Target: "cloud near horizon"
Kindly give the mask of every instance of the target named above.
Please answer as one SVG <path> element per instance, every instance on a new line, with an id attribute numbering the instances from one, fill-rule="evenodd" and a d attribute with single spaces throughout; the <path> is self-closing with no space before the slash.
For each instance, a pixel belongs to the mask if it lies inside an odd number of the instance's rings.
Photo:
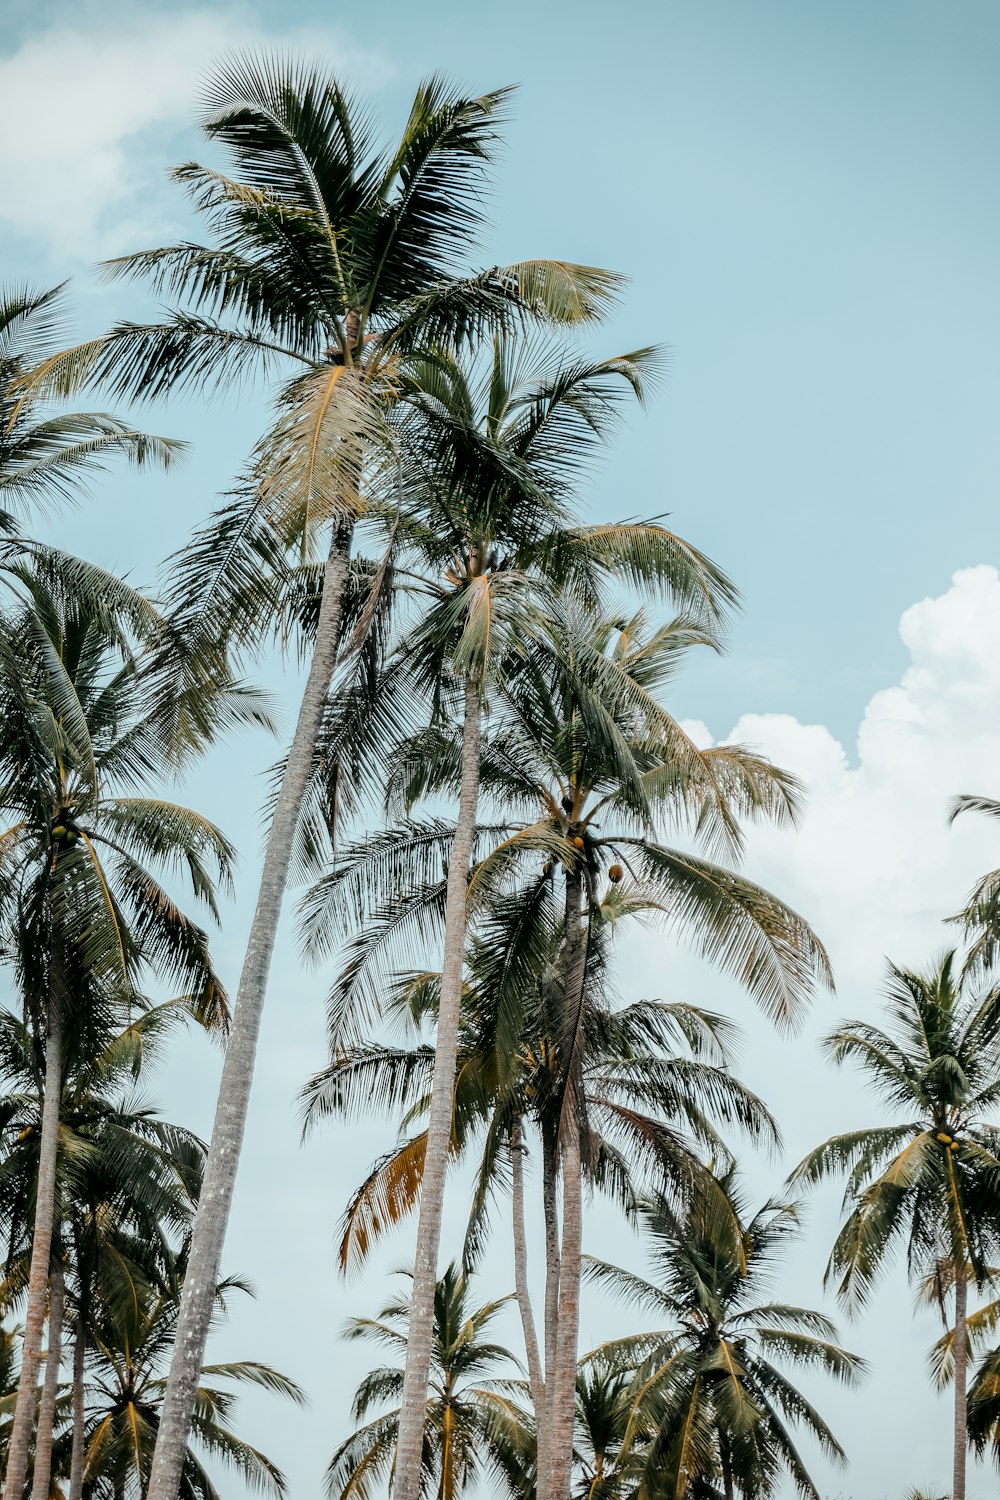
<path id="1" fill-rule="evenodd" d="M 278 45 L 286 52 L 321 55 L 364 87 L 376 88 L 392 75 L 391 64 L 374 53 L 354 46 L 338 28 L 283 27 L 280 39 L 269 34 L 250 9 L 237 5 L 209 8 L 190 5 L 175 11 L 109 7 L 80 18 L 79 12 L 25 38 L 13 51 L 0 51 L 0 92 L 7 121 L 22 121 L 20 133 L 0 156 L 0 225 L 25 240 L 44 262 L 70 267 L 139 246 L 151 236 L 175 233 L 183 220 L 180 194 L 166 182 L 167 171 L 193 144 L 199 82 L 213 62 L 230 51 Z"/>

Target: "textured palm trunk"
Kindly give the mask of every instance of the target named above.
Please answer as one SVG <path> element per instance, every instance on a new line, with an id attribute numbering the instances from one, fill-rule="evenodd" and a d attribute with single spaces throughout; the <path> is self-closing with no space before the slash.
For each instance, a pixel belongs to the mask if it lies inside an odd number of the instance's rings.
<path id="1" fill-rule="evenodd" d="M 466 679 L 458 815 L 448 868 L 443 962 L 433 1077 L 421 1190 L 407 1346 L 393 1484 L 394 1500 L 418 1500 L 422 1448 L 433 1331 L 434 1303 L 446 1176 L 451 1138 L 467 919 L 467 887 L 475 833 L 480 771 L 480 697 L 478 685 L 472 677 Z"/>
<path id="2" fill-rule="evenodd" d="M 85 1395 L 86 1321 L 85 1310 L 81 1307 L 79 1324 L 76 1333 L 74 1349 L 72 1397 L 72 1445 L 69 1490 L 68 1500 L 82 1500 L 85 1451 L 84 1447 L 85 1431 Z"/>
<path id="3" fill-rule="evenodd" d="M 341 638 L 342 608 L 349 570 L 353 523 L 345 521 L 334 529 L 325 569 L 317 630 L 309 672 L 266 843 L 261 881 L 228 1038 L 211 1142 L 206 1164 L 184 1283 L 175 1340 L 146 1500 L 177 1500 L 196 1393 L 202 1367 L 245 1130 L 264 1000 L 299 816 L 308 785 L 313 758 Z"/>
<path id="4" fill-rule="evenodd" d="M 50 1275 L 49 1310 L 45 1374 L 38 1414 L 31 1493 L 31 1500 L 48 1500 L 51 1476 L 53 1439 L 59 1374 L 62 1356 L 62 1332 L 65 1286 L 62 1265 L 57 1253 Z"/>
<path id="5" fill-rule="evenodd" d="M 551 1375 L 555 1365 L 556 1351 L 560 1273 L 560 1257 L 557 1197 L 558 1159 L 554 1143 L 543 1137 L 542 1160 L 546 1274 L 544 1301 L 544 1370 L 546 1379 L 542 1409 L 536 1416 L 537 1438 L 537 1494 L 540 1498 L 548 1494 L 550 1445 L 549 1438 L 549 1401 L 551 1394 Z"/>
<path id="6" fill-rule="evenodd" d="M 953 1485 L 952 1500 L 965 1500 L 967 1448 L 967 1374 L 968 1352 L 967 1317 L 968 1278 L 964 1267 L 957 1267 L 955 1290 L 955 1335 L 954 1358 L 955 1414 Z"/>
<path id="7" fill-rule="evenodd" d="M 4 1483 L 4 1500 L 21 1500 L 26 1482 L 28 1459 L 37 1398 L 37 1387 L 52 1251 L 62 1074 L 63 1028 L 62 986 L 57 964 L 53 964 L 47 1023 L 45 1070 L 35 1214 L 19 1383 Z"/>
<path id="8" fill-rule="evenodd" d="M 525 1217 L 522 1127 L 519 1119 L 514 1122 L 511 1135 L 512 1175 L 512 1221 L 515 1289 L 522 1326 L 530 1391 L 537 1429 L 542 1422 L 544 1402 L 544 1378 L 528 1283 L 528 1265 Z"/>
<path id="9" fill-rule="evenodd" d="M 547 1489 L 540 1491 L 540 1500 L 569 1500 L 572 1477 L 574 1423 L 582 1257 L 582 1179 L 581 1132 L 583 1125 L 583 1082 L 578 1040 L 586 980 L 587 928 L 583 915 L 583 870 L 578 868 L 568 873 L 566 881 L 564 979 L 562 1000 L 567 1021 L 573 1025 L 572 1055 L 564 1061 L 569 1073 L 559 1123 L 560 1165 L 562 1184 L 562 1214 L 558 1305 L 554 1364 L 548 1372 L 547 1437 L 548 1451 Z"/>
<path id="10" fill-rule="evenodd" d="M 549 1455 L 548 1460 L 548 1489 L 541 1500 L 569 1500 L 572 1475 L 573 1444 L 582 1252 L 582 1170 L 578 1131 L 572 1123 L 567 1131 L 561 1154 L 562 1198 L 562 1224 L 559 1295 L 555 1363 L 547 1381 L 550 1392 L 547 1415 Z"/>

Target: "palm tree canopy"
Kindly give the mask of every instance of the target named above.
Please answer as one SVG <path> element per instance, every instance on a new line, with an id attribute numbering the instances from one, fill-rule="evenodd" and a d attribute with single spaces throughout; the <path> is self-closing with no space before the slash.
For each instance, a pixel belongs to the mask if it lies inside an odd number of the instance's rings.
<path id="1" fill-rule="evenodd" d="M 793 1183 L 814 1183 L 833 1173 L 845 1172 L 847 1218 L 831 1254 L 826 1276 L 838 1279 L 838 1294 L 851 1305 L 864 1305 L 893 1252 L 905 1245 L 908 1272 L 915 1279 L 927 1274 L 942 1258 L 950 1258 L 979 1281 L 998 1257 L 997 1172 L 1000 1167 L 1000 1131 L 990 1121 L 1000 1092 L 1000 986 L 974 990 L 971 977 L 962 975 L 956 954 L 950 951 L 924 972 L 889 966 L 886 1027 L 859 1021 L 848 1022 L 827 1038 L 827 1050 L 836 1063 L 854 1062 L 894 1117 L 890 1123 L 837 1135 L 817 1148 L 794 1170 Z"/>
<path id="2" fill-rule="evenodd" d="M 771 1292 L 776 1260 L 798 1226 L 796 1204 L 772 1202 L 748 1218 L 731 1175 L 722 1182 L 732 1197 L 734 1215 L 720 1215 L 716 1202 L 701 1196 L 682 1215 L 661 1195 L 648 1200 L 639 1209 L 654 1275 L 650 1280 L 605 1262 L 587 1258 L 585 1275 L 661 1326 L 610 1342 L 584 1361 L 585 1369 L 595 1358 L 612 1371 L 631 1372 L 629 1425 L 619 1441 L 617 1464 L 640 1468 L 639 1496 L 681 1498 L 692 1481 L 709 1485 L 730 1481 L 746 1496 L 769 1496 L 786 1473 L 802 1495 L 818 1496 L 792 1435 L 796 1425 L 812 1435 L 828 1455 L 843 1460 L 843 1451 L 821 1416 L 781 1369 L 782 1364 L 823 1371 L 853 1385 L 865 1363 L 835 1344 L 835 1328 L 821 1313 L 773 1301 Z"/>
<path id="3" fill-rule="evenodd" d="M 451 1264 L 439 1280 L 435 1292 L 431 1375 L 422 1464 L 421 1494 L 453 1500 L 478 1477 L 487 1477 L 504 1492 L 523 1500 L 531 1467 L 534 1440 L 528 1415 L 520 1404 L 524 1389 L 514 1355 L 489 1337 L 490 1329 L 509 1297 L 502 1297 L 477 1306 L 471 1298 L 471 1279 Z M 404 1384 L 401 1363 L 376 1367 L 361 1382 L 354 1398 L 353 1418 L 362 1425 L 336 1449 L 327 1471 L 327 1494 L 336 1500 L 365 1500 L 390 1478 L 399 1421 L 398 1401 Z M 402 1359 L 405 1354 L 409 1299 L 400 1297 L 384 1307 L 376 1319 L 354 1318 L 344 1333 L 348 1339 L 372 1342 Z M 372 1411 L 389 1406 L 388 1410 L 366 1421 Z"/>

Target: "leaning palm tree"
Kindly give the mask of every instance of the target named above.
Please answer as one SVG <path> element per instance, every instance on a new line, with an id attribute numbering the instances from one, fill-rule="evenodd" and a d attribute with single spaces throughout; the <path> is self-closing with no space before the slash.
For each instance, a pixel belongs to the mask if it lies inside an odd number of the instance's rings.
<path id="1" fill-rule="evenodd" d="M 835 1063 L 855 1062 L 897 1120 L 833 1137 L 808 1155 L 791 1176 L 794 1183 L 813 1183 L 840 1171 L 848 1174 L 845 1207 L 850 1210 L 831 1253 L 826 1279 L 837 1279 L 838 1294 L 849 1307 L 864 1307 L 893 1254 L 904 1246 L 909 1276 L 923 1279 L 946 1268 L 942 1297 L 950 1291 L 954 1304 L 953 1371 L 955 1390 L 953 1498 L 964 1500 L 967 1447 L 967 1300 L 970 1285 L 984 1285 L 1000 1248 L 1000 1130 L 989 1121 L 1000 1092 L 1000 985 L 975 994 L 968 978 L 961 979 L 956 954 L 950 951 L 924 973 L 890 966 L 887 1028 L 860 1021 L 848 1022 L 828 1037 L 827 1048 Z"/>
<path id="2" fill-rule="evenodd" d="M 510 1297 L 502 1297 L 477 1306 L 472 1303 L 470 1279 L 452 1264 L 436 1284 L 431 1393 L 425 1416 L 417 1490 L 420 1497 L 457 1500 L 468 1485 L 488 1476 L 495 1492 L 526 1500 L 530 1485 L 534 1440 L 528 1416 L 518 1403 L 522 1385 L 513 1355 L 488 1337 L 490 1326 Z M 399 1492 L 397 1436 L 401 1416 L 398 1405 L 370 1418 L 371 1411 L 401 1400 L 405 1373 L 396 1364 L 374 1368 L 363 1379 L 354 1397 L 353 1418 L 363 1424 L 338 1447 L 328 1467 L 326 1488 L 331 1500 L 364 1500 L 388 1480 L 395 1496 Z M 405 1357 L 411 1304 L 408 1297 L 388 1303 L 376 1320 L 357 1318 L 348 1325 L 346 1338 L 374 1342 Z"/>
<path id="3" fill-rule="evenodd" d="M 119 394 L 150 396 L 185 387 L 202 390 L 260 369 L 281 375 L 275 423 L 259 446 L 244 490 L 195 540 L 177 577 L 178 616 L 196 672 L 211 674 L 221 638 L 252 648 L 286 591 L 289 549 L 313 568 L 315 610 L 307 681 L 270 821 L 261 883 L 226 1056 L 202 1213 L 197 1223 L 180 1330 L 150 1500 L 174 1500 L 241 1148 L 267 976 L 297 828 L 352 587 L 351 552 L 357 519 L 397 483 L 398 450 L 387 425 L 408 357 L 529 317 L 570 324 L 602 314 L 619 282 L 610 273 L 554 261 L 529 261 L 468 276 L 461 273 L 481 227 L 483 188 L 509 91 L 468 97 L 435 76 L 419 86 L 402 138 L 389 152 L 377 148 L 370 118 L 331 76 L 297 63 L 247 56 L 218 67 L 206 93 L 205 133 L 231 153 L 232 176 L 189 163 L 175 172 L 209 227 L 212 243 L 174 245 L 127 257 L 109 267 L 113 276 L 137 276 L 180 301 L 179 309 L 155 325 L 126 324 L 51 361 L 40 380 L 57 392 L 95 380 Z"/>
<path id="4" fill-rule="evenodd" d="M 817 1367 L 851 1385 L 865 1366 L 835 1343 L 835 1329 L 821 1313 L 771 1301 L 768 1295 L 779 1251 L 798 1226 L 796 1205 L 773 1202 L 746 1218 L 731 1175 L 723 1183 L 733 1196 L 736 1219 L 718 1213 L 716 1203 L 702 1198 L 679 1217 L 671 1203 L 660 1195 L 641 1205 L 640 1216 L 655 1274 L 652 1281 L 601 1260 L 587 1259 L 586 1275 L 662 1326 L 609 1342 L 583 1361 L 583 1368 L 631 1374 L 628 1423 L 616 1441 L 615 1468 L 635 1481 L 633 1493 L 645 1500 L 680 1500 L 692 1493 L 754 1496 L 771 1496 L 785 1474 L 802 1495 L 819 1498 L 787 1425 L 793 1422 L 811 1434 L 829 1456 L 843 1460 L 843 1450 L 822 1418 L 779 1366 Z"/>
<path id="5" fill-rule="evenodd" d="M 46 579 L 21 571 L 25 603 L 0 624 L 0 948 L 15 976 L 27 1019 L 43 1042 L 43 1098 L 20 1387 L 5 1479 L 8 1494 L 20 1497 L 26 1470 L 53 1247 L 62 1089 L 70 1046 L 93 1046 L 116 1015 L 123 1023 L 132 1007 L 141 1007 L 144 980 L 152 976 L 176 985 L 205 1024 L 219 1026 L 226 1017 L 225 996 L 210 963 L 206 932 L 183 913 L 152 872 L 156 867 L 188 877 L 194 897 L 215 915 L 214 882 L 229 881 L 233 849 L 214 825 L 184 807 L 141 794 L 157 774 L 161 745 L 147 720 L 148 693 L 137 658 L 120 630 L 110 635 L 106 611 L 53 590 Z"/>

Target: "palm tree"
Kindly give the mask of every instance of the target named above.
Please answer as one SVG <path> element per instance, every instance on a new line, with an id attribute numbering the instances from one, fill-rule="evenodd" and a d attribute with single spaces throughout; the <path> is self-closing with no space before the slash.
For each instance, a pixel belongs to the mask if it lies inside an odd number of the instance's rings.
<path id="1" fill-rule="evenodd" d="M 426 1411 L 417 1490 L 421 1497 L 456 1500 L 468 1484 L 487 1477 L 501 1492 L 526 1500 L 530 1478 L 534 1441 L 528 1416 L 516 1401 L 522 1388 L 513 1355 L 487 1337 L 490 1327 L 510 1297 L 502 1297 L 477 1306 L 472 1303 L 470 1279 L 452 1263 L 438 1281 L 435 1292 L 431 1392 Z M 353 1418 L 362 1425 L 336 1449 L 328 1468 L 326 1489 L 332 1500 L 366 1500 L 375 1486 L 390 1480 L 394 1496 L 399 1494 L 398 1445 L 399 1405 L 365 1421 L 373 1410 L 401 1399 L 405 1376 L 397 1364 L 372 1369 L 363 1379 L 354 1397 Z M 346 1337 L 374 1342 L 405 1358 L 411 1303 L 409 1298 L 392 1301 L 375 1320 L 357 1318 L 348 1325 Z"/>
<path id="2" fill-rule="evenodd" d="M 790 822 L 797 804 L 794 780 L 738 745 L 700 752 L 662 705 L 660 695 L 692 643 L 717 643 L 702 618 L 681 618 L 650 631 L 643 618 L 598 617 L 573 601 L 553 602 L 547 624 L 525 641 L 507 672 L 480 772 L 490 795 L 525 819 L 500 828 L 469 882 L 467 901 L 473 914 L 530 865 L 521 897 L 524 915 L 510 917 L 515 950 L 496 949 L 510 1002 L 499 1013 L 520 1016 L 520 987 L 539 953 L 538 930 L 558 931 L 560 959 L 548 985 L 555 1019 L 548 1032 L 559 1072 L 544 1105 L 543 1158 L 548 1234 L 546 1313 L 546 1413 L 539 1467 L 541 1496 L 564 1500 L 569 1485 L 582 1223 L 582 1168 L 588 1140 L 580 1076 L 591 930 L 600 906 L 596 882 L 603 867 L 623 900 L 659 914 L 740 980 L 780 1020 L 789 1021 L 815 981 L 830 978 L 826 955 L 808 925 L 778 899 L 725 866 L 659 843 L 664 829 L 685 827 L 708 846 L 739 854 L 741 818 L 760 816 Z M 352 849 L 313 890 L 307 904 L 307 934 L 326 942 L 349 913 L 361 926 L 334 996 L 335 1028 L 360 1007 L 397 944 L 432 923 L 441 906 L 449 832 L 439 824 L 409 824 Z M 422 735 L 391 760 L 396 795 L 407 805 L 455 785 L 455 752 L 446 735 Z M 562 1245 L 555 1240 L 556 1175 L 562 1169 Z M 546 1443 L 560 1456 L 549 1489 Z M 516 1018 L 508 1038 L 512 1054 L 518 1045 Z"/>
<path id="3" fill-rule="evenodd" d="M 778 1139 L 765 1107 L 728 1072 L 729 1027 L 723 1018 L 688 1004 L 642 1001 L 620 1007 L 601 978 L 601 963 L 614 924 L 610 919 L 595 932 L 584 1031 L 583 1089 L 590 1144 L 584 1170 L 593 1187 L 631 1213 L 642 1191 L 668 1180 L 680 1198 L 715 1187 L 698 1154 L 704 1148 L 719 1162 L 729 1157 L 718 1127 L 737 1125 L 754 1139 Z M 544 1379 L 527 1288 L 523 1169 L 530 1124 L 559 1081 L 544 980 L 554 961 L 539 963 L 539 976 L 522 988 L 522 1030 L 515 1046 L 496 1018 L 505 1001 L 497 981 L 510 940 L 509 913 L 501 908 L 479 930 L 469 950 L 450 1152 L 457 1158 L 478 1149 L 479 1159 L 466 1242 L 467 1265 L 479 1260 L 491 1201 L 500 1190 L 510 1188 L 516 1293 L 524 1331 L 532 1402 L 539 1415 L 544 1409 Z M 437 977 L 401 978 L 387 1007 L 390 1018 L 416 1033 L 410 1047 L 365 1041 L 342 1049 L 307 1085 L 303 1096 L 306 1131 L 327 1117 L 399 1110 L 409 1130 L 427 1113 L 434 1049 L 419 1038 L 424 1024 L 436 1017 L 440 986 Z M 421 1127 L 376 1162 L 344 1213 L 339 1256 L 342 1271 L 362 1264 L 376 1239 L 419 1202 L 427 1131 Z M 613 886 L 604 899 L 618 923 L 623 917 Z"/>
<path id="4" fill-rule="evenodd" d="M 641 1500 L 680 1500 L 690 1493 L 719 1493 L 709 1487 L 719 1482 L 725 1497 L 771 1495 L 786 1472 L 801 1494 L 819 1499 L 787 1424 L 799 1424 L 816 1438 L 827 1454 L 842 1460 L 843 1451 L 823 1419 L 778 1365 L 819 1368 L 852 1385 L 865 1365 L 835 1344 L 836 1330 L 821 1313 L 766 1300 L 780 1247 L 799 1228 L 795 1204 L 771 1202 L 748 1219 L 740 1203 L 731 1174 L 722 1183 L 732 1196 L 736 1219 L 719 1214 L 715 1203 L 701 1197 L 681 1216 L 662 1194 L 643 1203 L 639 1213 L 655 1272 L 652 1281 L 603 1261 L 587 1258 L 587 1277 L 618 1295 L 631 1309 L 642 1309 L 666 1326 L 607 1343 L 582 1363 L 586 1371 L 595 1359 L 601 1371 L 631 1372 L 629 1423 L 617 1442 L 616 1467 L 634 1471 Z"/>
<path id="5" fill-rule="evenodd" d="M 630 1465 L 620 1457 L 627 1436 L 638 1451 L 653 1436 L 633 1420 L 632 1381 L 630 1372 L 621 1368 L 617 1361 L 597 1355 L 589 1356 L 579 1369 L 576 1388 L 575 1455 L 577 1478 L 574 1488 L 574 1500 L 625 1500 L 633 1494 L 637 1476 L 638 1460 Z"/>
<path id="6" fill-rule="evenodd" d="M 968 967 L 978 973 L 988 972 L 995 963 L 1000 942 L 1000 870 L 992 870 L 980 879 L 971 893 L 965 907 L 954 920 L 961 924 L 972 941 L 966 961 Z M 992 819 L 1000 819 L 1000 801 L 982 796 L 962 795 L 954 800 L 950 808 L 949 823 L 965 812 L 981 813 Z"/>
<path id="7" fill-rule="evenodd" d="M 855 1062 L 896 1117 L 895 1123 L 848 1132 L 820 1145 L 795 1169 L 791 1181 L 814 1183 L 835 1172 L 848 1173 L 845 1207 L 850 1210 L 831 1253 L 826 1279 L 838 1278 L 838 1294 L 848 1306 L 863 1307 L 895 1250 L 904 1245 L 910 1278 L 924 1277 L 945 1264 L 954 1298 L 955 1324 L 953 1358 L 955 1393 L 953 1500 L 964 1500 L 966 1459 L 967 1303 L 969 1284 L 983 1285 L 1000 1247 L 1000 1131 L 988 1121 L 1000 1092 L 1000 985 L 974 995 L 968 980 L 960 977 L 956 954 L 950 951 L 924 973 L 890 966 L 886 1029 L 859 1020 L 844 1024 L 827 1039 L 827 1050 L 836 1063 Z"/>
<path id="8" fill-rule="evenodd" d="M 220 1026 L 226 1017 L 225 995 L 211 967 L 205 931 L 185 916 L 153 874 L 151 866 L 186 875 L 195 897 L 215 915 L 214 881 L 229 881 L 233 849 L 213 824 L 182 806 L 137 794 L 157 774 L 160 744 L 146 717 L 148 693 L 137 658 L 120 632 L 110 636 L 106 612 L 53 591 L 46 580 L 21 571 L 26 601 L 0 628 L 0 805 L 5 823 L 0 834 L 0 922 L 3 956 L 14 969 L 28 1019 L 44 1042 L 43 1101 L 20 1388 L 5 1479 L 8 1494 L 20 1500 L 26 1469 L 53 1245 L 60 1110 L 69 1036 L 82 1048 L 92 1045 L 112 1016 L 141 1005 L 143 977 L 152 976 L 179 985 L 205 1024 Z"/>
<path id="9" fill-rule="evenodd" d="M 179 1290 L 183 1283 L 183 1259 L 178 1268 L 179 1286 L 166 1292 L 141 1284 L 134 1299 L 105 1309 L 95 1326 L 87 1358 L 86 1425 L 83 1459 L 84 1493 L 95 1500 L 142 1500 L 147 1491 L 166 1384 L 163 1371 L 176 1335 Z M 237 1391 L 227 1387 L 252 1384 L 301 1404 L 305 1398 L 299 1387 L 286 1376 L 257 1361 L 239 1361 L 204 1366 L 198 1388 L 190 1441 L 183 1465 L 180 1492 L 182 1500 L 219 1500 L 219 1493 L 202 1460 L 223 1465 L 246 1483 L 272 1496 L 282 1496 L 286 1489 L 282 1473 L 262 1451 L 238 1436 L 231 1426 Z M 248 1288 L 232 1277 L 218 1288 L 217 1308 L 224 1309 L 227 1294 Z M 58 1454 L 59 1472 L 66 1473 L 69 1453 L 65 1442 Z"/>
<path id="10" fill-rule="evenodd" d="M 522 636 L 547 614 L 552 589 L 562 584 L 594 590 L 609 571 L 642 571 L 650 584 L 666 581 L 681 601 L 715 619 L 732 594 L 726 582 L 705 559 L 658 524 L 576 527 L 569 507 L 588 444 L 606 436 L 622 393 L 644 394 L 643 377 L 654 351 L 642 350 L 594 363 L 543 345 L 526 347 L 498 337 L 489 357 L 469 366 L 442 351 L 410 362 L 408 402 L 403 414 L 413 497 L 406 506 L 407 542 L 422 566 L 417 578 L 430 597 L 418 627 L 401 648 L 419 684 L 451 709 L 449 684 L 456 684 L 461 733 L 457 746 L 457 816 L 448 857 L 443 930 L 443 961 L 420 1201 L 398 1465 L 401 1476 L 415 1473 L 423 1425 L 460 1020 L 469 872 L 479 801 L 482 717 L 491 708 L 497 682 Z M 440 717 L 430 732 L 440 739 Z M 403 1478 L 404 1500 L 411 1482 Z"/>
<path id="11" fill-rule="evenodd" d="M 136 1076 L 185 1012 L 180 1005 L 169 1003 L 141 1010 L 122 1032 L 95 1040 L 93 1027 L 70 1031 L 59 1123 L 58 1175 L 54 1218 L 57 1246 L 53 1264 L 45 1379 L 33 1465 L 33 1493 L 47 1497 L 57 1380 L 61 1354 L 57 1312 L 64 1287 L 73 1336 L 72 1437 L 69 1500 L 81 1500 L 83 1442 L 83 1363 L 96 1309 L 134 1298 L 136 1285 L 167 1289 L 175 1283 L 175 1239 L 187 1232 L 197 1199 L 204 1147 L 188 1130 L 165 1122 L 135 1092 Z M 0 1072 L 8 1090 L 0 1102 L 0 1222 L 7 1235 L 6 1280 L 0 1291 L 3 1306 L 15 1302 L 27 1287 L 43 1102 L 39 1087 L 44 1063 L 39 1038 L 21 1018 L 0 1010 Z"/>
<path id="12" fill-rule="evenodd" d="M 320 559 L 310 666 L 295 731 L 273 807 L 259 892 L 227 1050 L 216 1121 L 150 1500 L 176 1500 L 181 1457 L 218 1274 L 245 1122 L 259 1026 L 278 919 L 352 583 L 350 557 L 357 518 L 398 474 L 387 422 L 407 357 L 530 317 L 569 324 L 601 315 L 620 280 L 605 272 L 554 261 L 530 261 L 469 276 L 458 273 L 481 228 L 482 190 L 509 91 L 468 98 L 436 76 L 420 84 L 399 145 L 387 153 L 376 148 L 371 120 L 333 78 L 300 64 L 251 57 L 232 59 L 218 68 L 206 92 L 205 133 L 230 150 L 232 177 L 189 163 L 175 172 L 213 232 L 210 245 L 178 244 L 112 262 L 110 275 L 139 276 L 183 305 L 158 325 L 126 324 L 51 361 L 41 377 L 44 388 L 64 391 L 95 380 L 118 394 L 153 396 L 185 386 L 206 389 L 256 369 L 284 371 L 274 426 L 260 444 L 244 491 L 197 536 L 178 575 L 179 626 L 206 646 L 197 669 L 211 674 L 220 636 L 253 648 L 285 592 L 287 550 L 297 545 L 302 562 Z"/>

